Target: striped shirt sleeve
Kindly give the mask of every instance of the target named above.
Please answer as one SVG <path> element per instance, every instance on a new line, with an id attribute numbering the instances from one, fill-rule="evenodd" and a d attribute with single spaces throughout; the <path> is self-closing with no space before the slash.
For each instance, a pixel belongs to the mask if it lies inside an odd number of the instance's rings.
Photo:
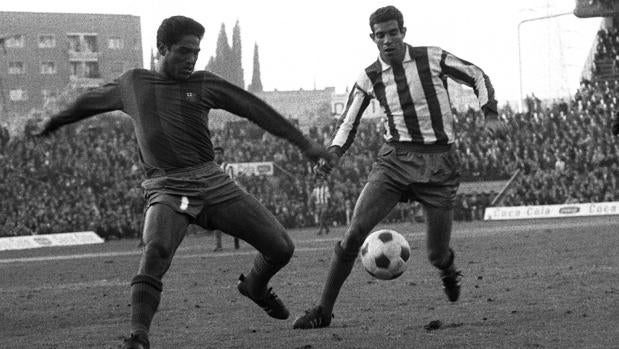
<path id="1" fill-rule="evenodd" d="M 471 63 L 459 58 L 452 54 L 446 51 L 433 46 L 430 50 L 432 56 L 440 56 L 440 66 L 443 73 L 447 76 L 458 82 L 473 88 L 474 92 L 478 99 L 482 110 L 487 117 L 490 114 L 497 115 L 497 102 L 495 98 L 495 92 L 488 76 L 478 67 Z"/>
<path id="2" fill-rule="evenodd" d="M 349 94 L 345 108 L 339 119 L 331 144 L 329 148 L 335 151 L 337 155 L 341 157 L 350 147 L 354 140 L 362 116 L 373 97 L 371 93 L 371 83 L 365 71 L 357 80 Z"/>

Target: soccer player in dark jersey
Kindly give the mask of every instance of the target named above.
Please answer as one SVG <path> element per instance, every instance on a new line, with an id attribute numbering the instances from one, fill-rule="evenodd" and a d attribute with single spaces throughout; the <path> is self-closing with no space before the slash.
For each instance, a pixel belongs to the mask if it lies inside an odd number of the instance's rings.
<path id="1" fill-rule="evenodd" d="M 124 342 L 124 348 L 150 348 L 148 334 L 151 321 L 159 305 L 162 288 L 162 278 L 168 269 L 176 250 L 183 239 L 188 224 L 193 223 L 212 229 L 219 229 L 248 242 L 260 252 L 247 276 L 241 274 L 237 287 L 241 294 L 249 298 L 261 307 L 273 318 L 288 319 L 289 311 L 268 285 L 272 276 L 288 263 L 294 251 L 294 245 L 284 228 L 269 211 L 252 196 L 239 188 L 213 160 L 213 148 L 210 137 L 207 118 L 210 108 L 223 109 L 252 121 L 269 132 L 293 143 L 313 162 L 321 158 L 328 161 L 333 157 L 326 149 L 309 140 L 280 114 L 257 97 L 209 72 L 194 70 L 205 28 L 192 19 L 180 15 L 164 19 L 157 32 L 157 47 L 162 58 L 156 70 L 132 69 L 123 74 L 114 82 L 87 92 L 79 97 L 71 106 L 39 124 L 33 136 L 46 136 L 62 126 L 97 114 L 120 109 L 132 118 L 146 179 L 142 184 L 147 198 L 143 235 L 144 245 L 137 275 L 131 280 L 131 337 Z"/>
<path id="2" fill-rule="evenodd" d="M 301 329 L 327 327 L 331 324 L 333 307 L 340 290 L 351 271 L 363 241 L 369 233 L 392 209 L 400 201 L 416 200 L 423 205 L 427 224 L 427 250 L 430 263 L 439 269 L 445 291 L 450 301 L 457 301 L 460 293 L 460 273 L 454 265 L 455 255 L 450 246 L 454 204 L 459 183 L 459 160 L 453 143 L 455 139 L 454 121 L 447 91 L 447 76 L 473 88 L 485 115 L 488 130 L 499 133 L 506 132 L 506 125 L 498 121 L 494 91 L 487 76 L 481 69 L 437 47 L 413 47 L 404 42 L 406 31 L 401 12 L 392 5 L 376 10 L 370 17 L 371 38 L 378 47 L 379 58 L 362 73 L 351 90 L 346 107 L 341 117 L 329 149 L 340 158 L 352 144 L 362 115 L 372 98 L 377 98 L 385 113 L 385 143 L 381 149 L 355 206 L 351 222 L 341 241 L 337 241 L 320 302 L 295 321 L 293 327 Z M 316 169 L 317 175 L 325 177 L 332 169 L 332 163 L 322 163 Z"/>

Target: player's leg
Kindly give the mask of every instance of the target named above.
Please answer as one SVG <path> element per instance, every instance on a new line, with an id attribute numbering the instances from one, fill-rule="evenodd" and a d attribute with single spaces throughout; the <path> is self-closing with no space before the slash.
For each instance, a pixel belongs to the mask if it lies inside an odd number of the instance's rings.
<path id="1" fill-rule="evenodd" d="M 454 302 L 458 300 L 460 292 L 460 281 L 461 273 L 455 268 L 455 255 L 453 251 L 450 247 L 450 242 L 453 218 L 453 209 L 445 208 L 439 208 L 426 205 L 424 207 L 426 213 L 427 229 L 427 244 L 428 258 L 431 264 L 439 269 L 445 292 L 450 301 Z"/>
<path id="2" fill-rule="evenodd" d="M 317 226 L 318 224 L 318 228 L 317 235 L 321 235 L 322 233 L 322 224 L 320 214 L 320 209 L 319 204 L 316 204 L 314 210 L 314 221 Z"/>
<path id="3" fill-rule="evenodd" d="M 320 214 L 321 226 L 324 227 L 325 233 L 326 234 L 328 234 L 330 231 L 329 227 L 328 214 L 328 209 L 327 205 L 323 205 L 321 208 Z"/>
<path id="4" fill-rule="evenodd" d="M 431 264 L 436 267 L 440 268 L 448 265 L 451 257 L 451 253 L 449 247 L 451 235 L 453 218 L 453 210 L 441 208 L 432 207 L 428 205 L 424 205 L 424 210 L 426 215 L 427 233 L 427 239 L 426 239 L 428 258 Z"/>
<path id="5" fill-rule="evenodd" d="M 221 230 L 217 229 L 216 228 L 213 232 L 215 236 L 216 244 L 214 251 L 221 251 L 223 247 L 222 246 L 222 234 Z"/>
<path id="6" fill-rule="evenodd" d="M 346 231 L 342 240 L 336 244 L 329 273 L 327 279 L 321 298 L 320 305 L 330 314 L 343 283 L 350 273 L 363 242 L 369 233 L 393 208 L 398 202 L 401 196 L 400 193 L 392 189 L 382 182 L 368 182 L 362 191 L 356 203 L 350 225 Z"/>
<path id="7" fill-rule="evenodd" d="M 243 198 L 208 208 L 205 215 L 198 216 L 198 223 L 202 225 L 208 225 L 221 230 L 234 237 L 244 240 L 260 252 L 255 259 L 251 270 L 246 277 L 242 276 L 239 290 L 264 308 L 270 316 L 283 319 L 288 317 L 289 313 L 281 301 L 272 298 L 273 294 L 267 287 L 270 280 L 276 273 L 288 263 L 294 253 L 294 245 L 283 226 L 279 223 L 272 213 L 261 204 L 252 195 L 245 195 Z"/>
<path id="8" fill-rule="evenodd" d="M 169 268 L 174 254 L 185 234 L 189 221 L 189 217 L 175 211 L 167 205 L 159 203 L 149 207 L 146 213 L 143 235 L 144 246 L 137 275 L 131 281 L 131 303 L 132 307 L 131 326 L 132 338 L 136 336 L 147 339 L 148 333 L 152 319 L 158 307 L 162 289 L 161 279 Z"/>
<path id="9" fill-rule="evenodd" d="M 360 195 L 354 208 L 350 225 L 346 231 L 342 240 L 337 243 L 332 257 L 326 281 L 321 296 L 319 305 L 309 310 L 295 321 L 293 327 L 303 329 L 329 326 L 331 320 L 333 308 L 342 286 L 350 274 L 362 243 L 369 233 L 391 210 L 399 201 L 401 194 L 383 182 L 373 181 L 366 184 Z"/>

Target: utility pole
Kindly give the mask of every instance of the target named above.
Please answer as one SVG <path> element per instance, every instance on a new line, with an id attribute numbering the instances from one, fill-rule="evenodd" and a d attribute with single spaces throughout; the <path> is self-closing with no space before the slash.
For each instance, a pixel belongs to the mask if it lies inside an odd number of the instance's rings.
<path id="1" fill-rule="evenodd" d="M 519 69 L 519 77 L 520 99 L 519 103 L 520 107 L 520 110 L 523 111 L 523 94 L 522 71 L 522 65 L 521 42 L 521 31 L 520 31 L 522 24 L 535 21 L 548 19 L 568 15 L 573 15 L 573 12 L 564 12 L 566 13 L 561 13 L 531 18 L 525 19 L 519 22 L 517 27 L 518 41 L 518 47 Z"/>

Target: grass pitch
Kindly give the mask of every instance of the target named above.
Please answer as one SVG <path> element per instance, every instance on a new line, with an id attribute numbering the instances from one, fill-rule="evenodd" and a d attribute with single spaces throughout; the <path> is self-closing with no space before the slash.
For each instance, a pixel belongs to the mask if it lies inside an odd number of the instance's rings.
<path id="1" fill-rule="evenodd" d="M 162 301 L 151 330 L 151 348 L 516 348 L 619 348 L 619 218 L 613 216 L 581 219 L 459 223 L 455 224 L 452 244 L 457 254 L 456 262 L 464 274 L 461 299 L 456 303 L 449 303 L 443 293 L 437 271 L 427 262 L 423 224 L 381 225 L 397 230 L 406 236 L 411 244 L 412 254 L 408 269 L 400 278 L 390 281 L 374 280 L 357 262 L 340 295 L 331 327 L 317 330 L 292 330 L 293 319 L 319 299 L 334 244 L 341 235 L 343 228 L 335 229 L 327 236 L 314 236 L 314 230 L 294 230 L 290 232 L 296 243 L 296 252 L 290 264 L 272 280 L 272 286 L 292 311 L 291 319 L 284 321 L 271 319 L 249 300 L 239 295 L 236 289 L 237 276 L 250 270 L 255 251 L 244 243 L 239 251 L 232 250 L 232 238 L 224 238 L 225 251 L 213 253 L 214 241 L 212 236 L 194 235 L 186 237 L 165 279 Z M 0 252 L 0 348 L 119 348 L 122 336 L 127 336 L 130 316 L 129 282 L 136 270 L 139 256 L 136 240 L 120 240 L 98 245 Z"/>

